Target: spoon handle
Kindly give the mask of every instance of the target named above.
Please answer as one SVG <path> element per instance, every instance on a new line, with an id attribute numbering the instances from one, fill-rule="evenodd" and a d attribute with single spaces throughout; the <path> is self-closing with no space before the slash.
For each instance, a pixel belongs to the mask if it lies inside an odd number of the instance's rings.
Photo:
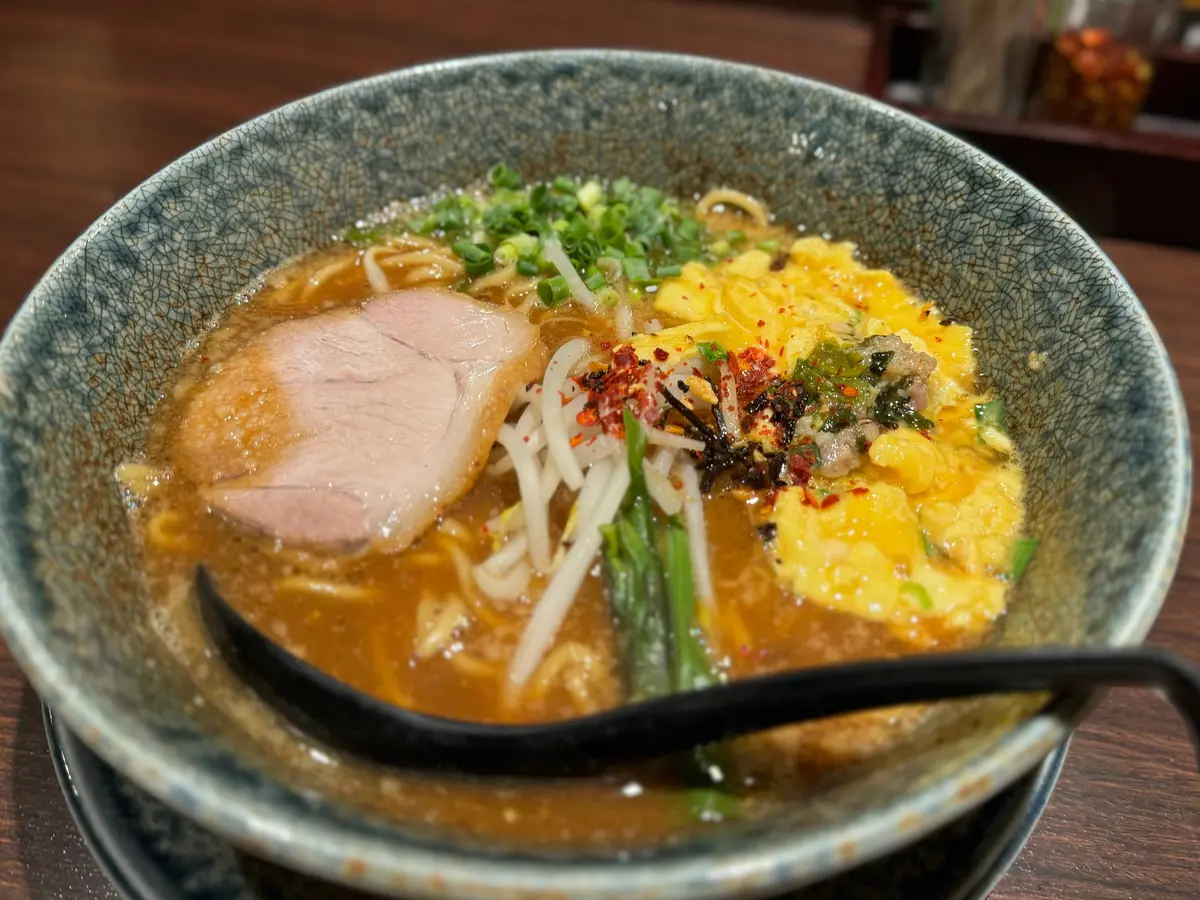
<path id="1" fill-rule="evenodd" d="M 673 694 L 572 719 L 535 724 L 493 724 L 446 718 L 397 707 L 353 688 L 300 659 L 248 622 L 220 595 L 205 568 L 197 568 L 196 585 L 201 615 L 212 641 L 235 672 L 291 722 L 329 745 L 382 764 L 440 768 L 467 772 L 547 774 L 663 756 L 775 727 L 888 706 L 949 700 L 999 693 L 1088 691 L 1115 686 L 1155 687 L 1163 690 L 1189 722 L 1194 743 L 1200 748 L 1200 673 L 1181 658 L 1156 648 L 1058 647 L 1005 648 L 919 655 L 795 670 L 733 681 L 696 691 Z"/>
<path id="2" fill-rule="evenodd" d="M 690 694 L 680 694 L 620 709 L 609 715 L 630 717 L 619 724 L 609 721 L 630 739 L 677 745 L 689 741 L 705 743 L 783 725 L 893 705 L 960 699 L 991 694 L 1034 692 L 1080 692 L 1112 687 L 1154 687 L 1164 692 L 1188 723 L 1194 744 L 1200 753 L 1200 671 L 1180 657 L 1158 648 L 1058 647 L 1048 646 L 930 654 L 798 670 L 741 680 Z"/>

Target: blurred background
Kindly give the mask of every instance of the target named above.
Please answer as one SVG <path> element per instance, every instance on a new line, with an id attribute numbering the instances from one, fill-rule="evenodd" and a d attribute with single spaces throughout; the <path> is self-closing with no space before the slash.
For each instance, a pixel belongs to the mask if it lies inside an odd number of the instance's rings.
<path id="1" fill-rule="evenodd" d="M 1094 234 L 1194 248 L 1200 245 L 1200 220 L 1193 212 L 1200 202 L 1200 181 L 1192 167 L 1200 160 L 1200 0 L 911 0 L 907 3 L 860 0 L 760 0 L 764 5 L 853 20 L 865 38 L 858 89 L 931 120 L 988 151 L 1037 185 Z"/>

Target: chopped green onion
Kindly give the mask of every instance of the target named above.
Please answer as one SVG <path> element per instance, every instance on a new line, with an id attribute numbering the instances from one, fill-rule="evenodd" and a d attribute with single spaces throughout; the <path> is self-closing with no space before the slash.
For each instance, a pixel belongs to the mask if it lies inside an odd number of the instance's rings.
<path id="1" fill-rule="evenodd" d="M 720 344 L 714 341 L 702 342 L 697 344 L 697 349 L 705 359 L 712 362 L 724 360 L 728 358 L 728 353 Z"/>
<path id="2" fill-rule="evenodd" d="M 976 404 L 974 408 L 977 431 L 981 433 L 988 428 L 995 428 L 1003 433 L 1007 433 L 1007 412 L 1003 398 L 999 397 L 986 403 Z"/>
<path id="3" fill-rule="evenodd" d="M 597 179 L 583 180 L 563 175 L 538 184 L 526 184 L 514 167 L 499 162 L 486 171 L 490 192 L 478 197 L 457 193 L 439 198 L 428 207 L 391 222 L 370 226 L 361 224 L 345 231 L 344 238 L 358 246 L 374 244 L 393 231 L 442 237 L 463 260 L 469 277 L 477 277 L 499 266 L 516 265 L 522 277 L 557 274 L 542 253 L 541 241 L 557 236 L 569 260 L 593 292 L 607 292 L 607 280 L 615 278 L 616 268 L 603 267 L 604 282 L 592 270 L 599 257 L 636 260 L 622 267 L 628 295 L 641 297 L 656 290 L 656 280 L 677 277 L 688 260 L 713 261 L 728 252 L 727 240 L 715 242 L 704 224 L 675 199 L 665 197 L 660 190 L 637 185 L 625 178 L 606 184 Z M 543 288 L 554 301 L 553 288 Z"/>
<path id="4" fill-rule="evenodd" d="M 527 208 L 513 204 L 503 203 L 497 203 L 485 209 L 482 215 L 481 223 L 485 231 L 498 237 L 514 237 L 533 227 L 533 223 Z"/>
<path id="5" fill-rule="evenodd" d="M 628 256 L 622 259 L 622 268 L 626 278 L 632 282 L 643 283 L 650 280 L 650 273 L 648 265 L 643 257 Z"/>
<path id="6" fill-rule="evenodd" d="M 501 244 L 511 246 L 517 251 L 517 255 L 523 257 L 532 255 L 540 246 L 540 241 L 535 235 L 524 233 L 516 233 L 506 238 Z"/>
<path id="7" fill-rule="evenodd" d="M 365 225 L 355 225 L 346 231 L 344 236 L 347 241 L 353 244 L 360 245 L 375 243 L 379 238 L 379 231 L 377 227 Z"/>
<path id="8" fill-rule="evenodd" d="M 430 209 L 430 226 L 432 231 L 439 231 L 448 237 L 459 235 L 470 225 L 470 213 L 475 210 L 474 203 L 465 197 L 448 196 L 436 201 Z"/>
<path id="9" fill-rule="evenodd" d="M 408 228 L 414 233 L 421 235 L 427 235 L 431 233 L 434 227 L 433 216 L 430 214 L 424 216 L 411 219 L 408 223 Z"/>
<path id="10" fill-rule="evenodd" d="M 490 272 L 494 266 L 493 251 L 485 245 L 464 240 L 452 244 L 452 249 L 459 257 L 463 259 L 467 274 L 473 278 Z"/>
<path id="11" fill-rule="evenodd" d="M 522 190 L 514 190 L 502 188 L 495 188 L 488 199 L 484 204 L 485 207 L 495 204 L 505 204 L 525 208 L 528 204 L 528 196 L 526 191 Z"/>
<path id="12" fill-rule="evenodd" d="M 524 186 L 520 175 L 512 168 L 503 163 L 498 163 L 489 170 L 487 177 L 489 182 L 493 187 L 518 190 Z"/>
<path id="13" fill-rule="evenodd" d="M 615 307 L 620 301 L 620 296 L 616 290 L 610 286 L 605 286 L 595 292 L 596 299 L 601 304 L 608 307 Z"/>
<path id="14" fill-rule="evenodd" d="M 668 618 L 671 633 L 672 685 L 675 691 L 697 690 L 716 683 L 717 678 L 704 647 L 696 632 L 693 570 L 687 532 L 678 516 L 673 516 L 667 523 L 665 533 L 660 539 L 668 606 Z"/>
<path id="15" fill-rule="evenodd" d="M 664 196 L 662 191 L 653 187 L 643 186 L 638 190 L 639 199 L 644 206 L 651 208 L 658 207 L 663 201 Z"/>
<path id="16" fill-rule="evenodd" d="M 932 610 L 934 605 L 931 597 L 927 589 L 920 584 L 914 581 L 907 581 L 902 584 L 900 591 L 900 596 L 905 599 L 918 605 L 925 610 Z"/>
<path id="17" fill-rule="evenodd" d="M 762 250 L 769 253 L 776 253 L 780 248 L 780 244 L 778 240 L 773 239 L 769 240 L 761 241 L 757 244 L 758 249 Z"/>
<path id="18" fill-rule="evenodd" d="M 583 279 L 585 284 L 592 292 L 597 291 L 606 285 L 607 282 L 603 273 L 597 271 Z"/>
<path id="19" fill-rule="evenodd" d="M 556 306 L 569 298 L 570 293 L 566 278 L 561 275 L 557 275 L 542 280 L 536 285 L 539 296 L 544 305 L 548 307 Z"/>
<path id="20" fill-rule="evenodd" d="M 919 532 L 924 551 L 927 558 L 939 558 L 945 556 L 943 549 L 933 541 L 927 533 L 923 529 Z"/>
<path id="21" fill-rule="evenodd" d="M 589 211 L 602 201 L 603 197 L 603 190 L 600 184 L 595 181 L 589 181 L 580 188 L 576 195 L 579 205 L 585 212 Z"/>
<path id="22" fill-rule="evenodd" d="M 1012 581 L 1017 581 L 1023 576 L 1040 542 L 1036 539 L 1020 539 L 1015 543 L 1012 553 L 1010 567 L 1010 577 Z"/>
<path id="23" fill-rule="evenodd" d="M 746 235 L 744 231 L 734 229 L 736 230 L 730 230 L 725 233 L 725 238 L 730 244 L 735 245 L 742 242 L 746 239 Z"/>

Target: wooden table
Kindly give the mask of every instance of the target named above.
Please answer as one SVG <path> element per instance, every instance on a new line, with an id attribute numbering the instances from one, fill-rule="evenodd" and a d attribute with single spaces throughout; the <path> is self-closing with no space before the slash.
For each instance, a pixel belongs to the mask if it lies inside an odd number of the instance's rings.
<path id="1" fill-rule="evenodd" d="M 552 46 L 648 47 L 729 57 L 794 71 L 853 88 L 861 84 L 868 34 L 850 20 L 816 19 L 788 11 L 686 2 L 537 3 L 532 0 L 458 0 L 452 4 L 375 0 L 213 0 L 192 6 L 143 0 L 42 0 L 36 5 L 10 1 L 0 7 L 0 321 L 6 321 L 33 283 L 66 245 L 109 205 L 167 162 L 222 130 L 286 101 L 339 82 L 431 59 L 496 50 Z M 1035 836 L 996 893 L 998 900 L 1116 900 L 1200 897 L 1200 807 L 1195 758 L 1183 727 L 1166 704 L 1143 693 L 1117 692 L 1076 736 L 1062 780 Z M 46 754 L 38 703 L 6 651 L 0 645 L 0 900 L 114 897 L 71 826 Z M 1200 421 L 1200 316 L 1192 309 L 1200 282 L 1200 254 L 1126 243 L 1105 246 L 1140 295 L 1166 342 L 1183 383 L 1193 421 Z M 1200 660 L 1200 540 L 1193 529 L 1171 596 L 1151 640 Z"/>

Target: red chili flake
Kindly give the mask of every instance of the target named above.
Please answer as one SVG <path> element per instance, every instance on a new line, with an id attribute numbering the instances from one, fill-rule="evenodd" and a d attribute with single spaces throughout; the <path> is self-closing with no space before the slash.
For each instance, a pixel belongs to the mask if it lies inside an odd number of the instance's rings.
<path id="1" fill-rule="evenodd" d="M 864 495 L 869 493 L 869 488 L 863 486 L 859 486 L 852 489 L 852 493 L 856 495 Z"/>
<path id="2" fill-rule="evenodd" d="M 205 363 L 209 362 L 210 357 L 208 355 L 204 355 L 201 359 L 201 363 Z"/>
<path id="3" fill-rule="evenodd" d="M 767 510 L 774 510 L 778 496 L 778 490 L 772 489 L 767 492 L 764 498 L 764 508 Z"/>
<path id="4" fill-rule="evenodd" d="M 527 443 L 531 440 L 530 436 L 527 435 L 523 437 L 523 441 Z"/>
<path id="5" fill-rule="evenodd" d="M 805 504 L 820 508 L 822 504 L 821 500 L 807 488 L 805 487 L 802 499 Z"/>
<path id="6" fill-rule="evenodd" d="M 761 319 L 757 321 L 757 326 L 761 328 L 765 326 L 765 320 Z"/>
<path id="7" fill-rule="evenodd" d="M 930 434 L 926 431 L 919 431 L 920 435 L 927 440 L 931 441 L 933 440 Z"/>
<path id="8" fill-rule="evenodd" d="M 575 435 L 570 438 L 569 443 L 572 448 L 576 448 L 582 444 L 585 436 L 581 433 Z"/>
<path id="9" fill-rule="evenodd" d="M 808 483 L 811 477 L 811 469 L 813 458 L 803 453 L 794 453 L 788 457 L 788 468 L 795 482 L 804 485 Z"/>
<path id="10" fill-rule="evenodd" d="M 605 340 L 599 341 L 599 349 L 606 352 L 610 350 L 612 346 L 612 342 Z"/>
<path id="11" fill-rule="evenodd" d="M 845 397 L 852 398 L 858 396 L 858 392 L 857 389 L 850 385 L 843 385 L 841 391 Z"/>
<path id="12" fill-rule="evenodd" d="M 631 346 L 626 345 L 616 349 L 613 354 L 613 368 L 629 368 L 637 365 L 638 361 L 635 352 Z"/>
<path id="13" fill-rule="evenodd" d="M 943 338 L 941 336 L 933 335 L 933 340 L 937 342 L 943 342 Z"/>
<path id="14" fill-rule="evenodd" d="M 839 502 L 840 498 L 839 494 L 830 494 L 821 500 L 820 504 L 820 508 L 824 509 L 832 506 Z"/>
<path id="15" fill-rule="evenodd" d="M 655 372 L 648 361 L 639 360 L 631 347 L 623 346 L 614 350 L 612 367 L 606 372 L 590 380 L 591 400 L 596 407 L 600 423 L 608 433 L 618 436 L 624 436 L 623 413 L 627 407 L 644 423 L 652 423 L 658 420 L 660 413 L 655 393 L 652 389 Z"/>
<path id="16" fill-rule="evenodd" d="M 785 314 L 785 308 L 780 306 L 777 310 L 777 315 L 781 315 L 781 316 Z"/>
<path id="17" fill-rule="evenodd" d="M 704 283 L 700 283 L 699 285 L 699 289 L 703 290 L 705 287 Z"/>
<path id="18" fill-rule="evenodd" d="M 585 427 L 597 425 L 599 421 L 598 411 L 594 408 L 586 405 L 576 416 L 577 423 Z"/>
<path id="19" fill-rule="evenodd" d="M 739 401 L 744 404 L 749 402 L 760 393 L 774 377 L 775 359 L 757 347 L 750 347 L 735 356 L 730 354 L 729 361 L 734 376 Z"/>
<path id="20" fill-rule="evenodd" d="M 763 341 L 763 345 L 765 349 L 769 349 L 770 347 L 770 341 L 771 340 L 767 339 Z"/>
<path id="21" fill-rule="evenodd" d="M 659 347 L 654 349 L 654 355 L 655 359 L 661 362 L 664 362 L 669 359 L 669 352 L 663 348 Z"/>

